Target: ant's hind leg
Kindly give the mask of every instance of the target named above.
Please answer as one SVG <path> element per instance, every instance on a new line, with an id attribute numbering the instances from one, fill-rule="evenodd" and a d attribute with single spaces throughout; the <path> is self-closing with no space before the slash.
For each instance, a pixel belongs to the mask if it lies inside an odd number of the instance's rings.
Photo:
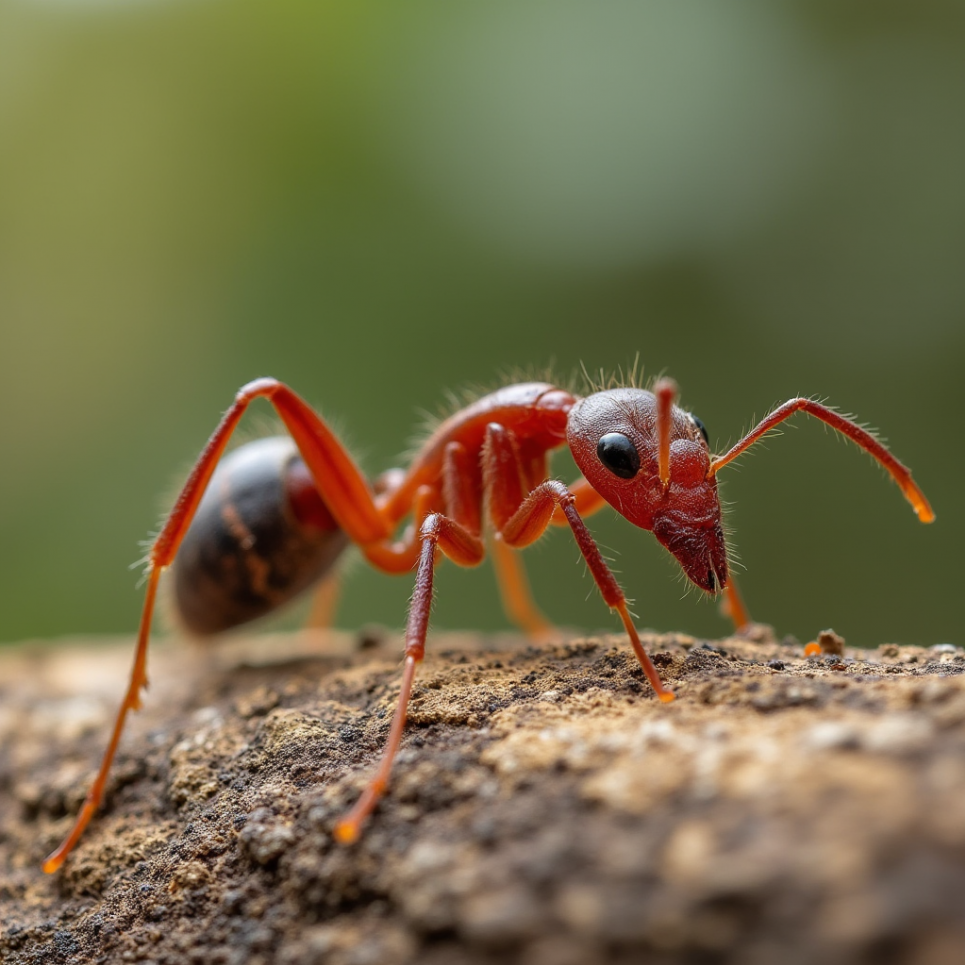
<path id="1" fill-rule="evenodd" d="M 272 404 L 290 432 L 312 474 L 323 499 L 342 528 L 357 542 L 376 544 L 389 541 L 391 525 L 381 514 L 367 483 L 351 457 L 324 421 L 289 387 L 269 377 L 248 383 L 239 391 L 200 454 L 147 558 L 147 585 L 130 683 L 118 712 L 110 741 L 97 775 L 71 831 L 61 845 L 44 861 L 43 868 L 47 873 L 57 871 L 76 844 L 103 799 L 108 776 L 128 712 L 140 708 L 140 692 L 147 686 L 146 659 L 159 576 L 174 560 L 229 439 L 251 402 L 262 397 Z M 408 564 L 407 549 L 388 546 L 383 555 L 398 565 Z"/>
<path id="2" fill-rule="evenodd" d="M 129 711 L 141 709 L 140 692 L 148 686 L 146 671 L 147 651 L 154 606 L 161 569 L 152 567 L 149 573 L 136 650 L 128 689 L 118 711 L 110 740 L 99 770 L 72 828 L 60 846 L 45 859 L 42 868 L 47 873 L 53 873 L 59 869 L 80 838 L 102 802 L 110 770 Z"/>
<path id="3" fill-rule="evenodd" d="M 313 591 L 309 613 L 305 626 L 309 629 L 320 631 L 331 630 L 341 593 L 341 575 L 337 570 L 324 576 Z"/>

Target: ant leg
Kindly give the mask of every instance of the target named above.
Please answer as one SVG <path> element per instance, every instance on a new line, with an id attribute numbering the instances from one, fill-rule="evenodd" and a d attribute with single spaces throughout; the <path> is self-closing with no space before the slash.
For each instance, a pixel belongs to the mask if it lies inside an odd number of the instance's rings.
<path id="1" fill-rule="evenodd" d="M 580 477 L 568 486 L 570 493 L 574 496 L 576 509 L 584 519 L 596 513 L 607 505 L 605 498 L 596 491 L 584 478 Z M 556 506 L 551 522 L 555 526 L 567 526 L 568 522 L 560 508 Z"/>
<path id="2" fill-rule="evenodd" d="M 111 738 L 99 770 L 73 827 L 61 845 L 45 859 L 42 870 L 49 873 L 56 871 L 74 847 L 102 801 L 109 771 L 115 755 L 128 712 L 141 708 L 140 691 L 147 687 L 146 658 L 158 582 L 163 569 L 172 562 L 219 460 L 250 399 L 245 393 L 260 384 L 252 383 L 239 392 L 235 402 L 225 415 L 212 435 L 195 465 L 148 557 L 148 581 L 129 686 L 118 712 Z"/>
<path id="3" fill-rule="evenodd" d="M 740 631 L 751 623 L 751 619 L 737 586 L 733 573 L 730 573 L 725 588 L 725 597 L 721 605 L 721 610 L 733 623 L 735 631 Z"/>
<path id="4" fill-rule="evenodd" d="M 553 626 L 535 604 L 523 566 L 517 552 L 505 544 L 497 532 L 491 542 L 494 567 L 503 608 L 510 619 L 532 637 L 545 635 L 553 630 Z M 484 473 L 489 493 L 497 484 L 503 493 L 503 498 L 517 505 L 522 501 L 525 492 L 533 488 L 547 477 L 547 461 L 545 453 L 532 456 L 525 464 L 520 457 L 518 448 L 512 440 L 501 448 L 495 449 L 487 434 L 483 450 Z"/>
<path id="5" fill-rule="evenodd" d="M 519 502 L 513 502 L 514 489 L 512 477 L 501 477 L 486 460 L 495 465 L 506 465 L 515 449 L 511 432 L 496 423 L 487 426 L 486 444 L 484 448 L 484 475 L 489 493 L 489 509 L 497 532 L 508 546 L 519 548 L 525 547 L 543 535 L 557 506 L 565 516 L 582 554 L 607 605 L 618 611 L 639 662 L 658 697 L 666 703 L 675 697 L 663 684 L 639 637 L 630 615 L 625 594 L 602 556 L 596 543 L 575 507 L 575 496 L 558 480 L 547 480 L 535 487 Z"/>
<path id="6" fill-rule="evenodd" d="M 386 789 L 394 760 L 400 746 L 416 671 L 423 658 L 433 595 L 434 573 L 440 551 L 459 565 L 475 566 L 483 561 L 485 549 L 481 536 L 481 491 L 479 467 L 461 443 L 453 441 L 445 447 L 443 462 L 442 498 L 446 514 L 433 511 L 439 495 L 437 490 L 425 485 L 417 492 L 415 518 L 423 520 L 419 533 L 421 543 L 416 581 L 408 615 L 402 683 L 388 738 L 378 770 L 352 810 L 335 826 L 334 837 L 345 844 L 356 841 L 362 826 Z"/>
<path id="7" fill-rule="evenodd" d="M 128 712 L 141 708 L 140 691 L 148 686 L 146 671 L 146 659 L 152 616 L 161 568 L 152 568 L 149 573 L 136 650 L 128 689 L 117 714 L 110 741 L 97 775 L 87 795 L 73 827 L 60 846 L 45 859 L 42 867 L 45 873 L 52 873 L 60 868 L 67 856 L 71 852 L 97 810 L 102 800 L 110 768 L 118 746 Z"/>
<path id="8" fill-rule="evenodd" d="M 935 519 L 935 515 L 925 495 L 912 478 L 910 470 L 894 457 L 890 451 L 868 431 L 849 419 L 820 403 L 804 398 L 794 398 L 775 409 L 726 453 L 712 461 L 708 476 L 714 475 L 724 466 L 736 458 L 771 429 L 798 411 L 802 410 L 834 428 L 870 454 L 886 469 L 913 507 L 920 521 L 928 523 Z"/>
<path id="9" fill-rule="evenodd" d="M 377 508 L 370 488 L 351 457 L 320 417 L 292 390 L 276 380 L 267 378 L 250 382 L 240 390 L 203 449 L 147 557 L 147 584 L 130 683 L 117 715 L 112 735 L 97 775 L 71 831 L 61 845 L 42 864 L 47 873 L 56 871 L 76 844 L 103 799 L 107 778 L 129 710 L 140 708 L 140 691 L 147 687 L 146 658 L 158 582 L 162 571 L 172 563 L 218 462 L 250 402 L 262 396 L 271 402 L 291 433 L 321 495 L 338 523 L 355 542 L 363 544 L 366 555 L 377 554 L 384 566 L 410 568 L 417 552 L 415 536 L 396 545 L 391 538 L 392 525 Z"/>
<path id="10" fill-rule="evenodd" d="M 657 413 L 656 424 L 658 447 L 658 469 L 659 479 L 665 491 L 669 485 L 670 479 L 669 459 L 670 455 L 670 439 L 672 424 L 672 406 L 678 391 L 677 383 L 673 379 L 667 378 L 660 378 L 654 386 L 654 392 L 657 402 Z"/>
<path id="11" fill-rule="evenodd" d="M 464 445 L 457 441 L 449 441 L 444 450 L 442 473 L 442 495 L 445 515 L 458 523 L 460 527 L 477 536 L 481 535 L 482 527 L 481 513 L 482 499 L 482 485 L 478 459 L 472 459 Z"/>
<path id="12" fill-rule="evenodd" d="M 306 626 L 313 630 L 324 631 L 331 628 L 337 607 L 341 589 L 341 575 L 336 571 L 325 576 L 319 583 L 313 593 L 309 615 L 306 621 Z"/>
<path id="13" fill-rule="evenodd" d="M 416 491 L 412 501 L 412 514 L 414 522 L 408 526 L 399 541 L 391 538 L 360 546 L 362 553 L 371 564 L 383 572 L 399 575 L 409 572 L 416 567 L 420 552 L 420 536 L 416 523 L 438 508 L 439 494 L 437 489 L 428 485 L 422 485 Z"/>
<path id="14" fill-rule="evenodd" d="M 429 513 L 421 527 L 422 543 L 416 580 L 407 622 L 402 684 L 388 739 L 377 772 L 351 811 L 335 826 L 334 835 L 339 842 L 347 844 L 357 840 L 362 826 L 386 789 L 394 760 L 400 745 L 407 715 L 407 708 L 417 667 L 424 657 L 426 637 L 433 593 L 433 583 L 437 548 L 459 565 L 475 566 L 485 557 L 482 539 L 457 522 L 439 513 Z"/>
<path id="15" fill-rule="evenodd" d="M 554 631 L 553 625 L 540 610 L 533 599 L 528 580 L 517 551 L 509 547 L 497 533 L 492 540 L 493 562 L 504 610 L 513 622 L 520 627 L 532 638 L 541 638 Z"/>
<path id="16" fill-rule="evenodd" d="M 571 495 L 563 484 L 549 479 L 532 491 L 502 530 L 502 536 L 509 546 L 525 546 L 540 536 L 548 524 L 555 505 L 559 505 L 565 515 L 580 549 L 607 605 L 618 611 L 640 664 L 660 700 L 666 702 L 674 699 L 673 693 L 666 689 L 641 642 L 630 615 L 625 595 L 602 556 L 595 541 L 574 507 Z"/>

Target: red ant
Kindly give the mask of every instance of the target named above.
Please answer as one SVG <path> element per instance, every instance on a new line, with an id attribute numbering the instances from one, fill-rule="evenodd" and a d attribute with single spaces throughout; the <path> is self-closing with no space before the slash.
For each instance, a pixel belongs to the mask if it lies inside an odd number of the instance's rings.
<path id="1" fill-rule="evenodd" d="M 485 558 L 484 521 L 491 527 L 495 565 L 508 612 L 524 628 L 535 633 L 548 627 L 532 600 L 514 552 L 538 540 L 550 524 L 569 525 L 606 604 L 618 612 L 640 664 L 659 700 L 672 700 L 641 643 L 622 590 L 582 519 L 609 503 L 629 521 L 653 534 L 677 559 L 690 581 L 709 593 L 726 592 L 729 615 L 738 629 L 750 621 L 729 575 L 716 473 L 799 409 L 828 424 L 872 455 L 893 477 L 923 523 L 934 520 L 932 508 L 906 468 L 871 433 L 821 403 L 797 397 L 775 409 L 722 456 L 711 456 L 707 432 L 698 418 L 674 405 L 677 385 L 663 377 L 649 391 L 632 387 L 610 388 L 582 398 L 548 383 L 515 384 L 484 396 L 446 419 L 423 445 L 407 470 L 391 470 L 372 487 L 327 424 L 289 386 L 265 377 L 243 387 L 202 451 L 147 559 L 147 586 L 131 679 L 98 774 L 68 837 L 43 863 L 47 873 L 59 868 L 98 808 L 128 711 L 140 708 L 140 691 L 147 686 L 146 655 L 159 578 L 177 556 L 174 599 L 185 624 L 199 633 L 214 633 L 267 612 L 323 576 L 350 541 L 374 567 L 390 574 L 417 570 L 407 623 L 401 691 L 380 767 L 354 808 L 334 828 L 338 841 L 353 842 L 384 790 L 401 740 L 416 669 L 423 658 L 436 564 L 443 555 L 462 566 L 476 566 Z M 217 468 L 231 435 L 249 404 L 259 397 L 270 401 L 293 438 L 262 440 L 237 449 Z M 567 444 L 583 477 L 570 487 L 548 475 L 548 452 Z M 406 517 L 412 524 L 396 535 Z"/>

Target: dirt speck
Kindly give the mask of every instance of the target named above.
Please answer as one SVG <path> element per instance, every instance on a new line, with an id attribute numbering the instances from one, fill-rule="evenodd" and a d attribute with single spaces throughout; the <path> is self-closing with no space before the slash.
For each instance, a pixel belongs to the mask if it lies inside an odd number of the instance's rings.
<path id="1" fill-rule="evenodd" d="M 845 654 L 845 639 L 833 630 L 829 629 L 820 632 L 817 639 L 817 643 L 820 650 L 823 654 L 841 656 Z"/>

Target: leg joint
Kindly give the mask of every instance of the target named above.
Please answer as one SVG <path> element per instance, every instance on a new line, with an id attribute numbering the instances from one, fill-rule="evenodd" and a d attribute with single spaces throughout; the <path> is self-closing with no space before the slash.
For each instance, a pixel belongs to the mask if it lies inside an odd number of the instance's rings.
<path id="1" fill-rule="evenodd" d="M 257 397 L 267 396 L 270 397 L 282 384 L 277 379 L 270 377 L 263 377 L 252 381 L 243 386 L 237 393 L 236 398 L 236 403 L 245 403 Z"/>
<path id="2" fill-rule="evenodd" d="M 428 541 L 437 544 L 440 538 L 442 525 L 444 517 L 439 513 L 430 513 L 425 518 L 420 528 L 420 535 L 423 541 Z"/>

